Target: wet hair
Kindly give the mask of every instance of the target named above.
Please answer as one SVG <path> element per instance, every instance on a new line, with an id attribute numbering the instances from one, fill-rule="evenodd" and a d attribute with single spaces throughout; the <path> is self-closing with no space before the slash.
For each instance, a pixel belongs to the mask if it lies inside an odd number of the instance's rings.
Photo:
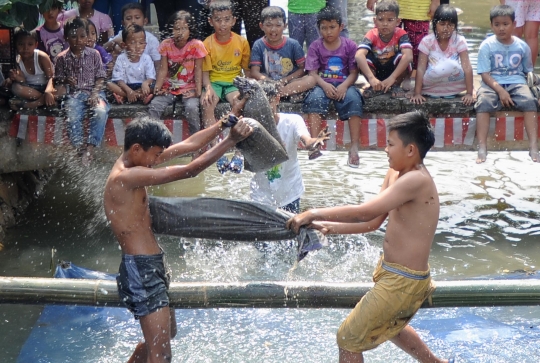
<path id="1" fill-rule="evenodd" d="M 137 2 L 132 2 L 125 4 L 121 9 L 122 21 L 124 18 L 124 16 L 126 11 L 135 9 L 140 10 L 144 17 L 146 18 L 146 13 L 144 8 L 142 4 Z"/>
<path id="2" fill-rule="evenodd" d="M 317 27 L 320 28 L 320 25 L 322 21 L 326 21 L 330 22 L 334 19 L 340 26 L 342 23 L 342 19 L 341 12 L 337 9 L 331 6 L 328 6 L 322 9 L 321 9 L 317 15 Z"/>
<path id="3" fill-rule="evenodd" d="M 14 44 L 16 44 L 19 39 L 26 37 L 30 37 L 34 39 L 37 43 L 37 35 L 35 31 L 30 31 L 24 28 L 20 28 L 15 32 L 14 37 Z"/>
<path id="4" fill-rule="evenodd" d="M 130 25 L 123 29 L 122 32 L 122 41 L 125 43 L 130 35 L 131 35 L 142 32 L 144 33 L 146 38 L 146 36 L 145 31 L 143 27 L 139 25 L 135 24 L 130 24 Z"/>
<path id="5" fill-rule="evenodd" d="M 448 21 L 455 26 L 455 31 L 459 30 L 458 29 L 458 16 L 457 12 L 455 8 L 447 4 L 443 4 L 438 7 L 435 12 L 433 17 L 432 24 L 433 31 L 435 35 L 437 35 L 436 26 L 438 22 L 443 21 Z"/>
<path id="6" fill-rule="evenodd" d="M 86 23 L 86 27 L 88 34 L 89 32 L 89 27 L 92 26 L 93 26 L 96 31 L 96 35 L 98 39 L 99 37 L 99 36 L 96 25 L 88 18 L 81 19 Z"/>
<path id="7" fill-rule="evenodd" d="M 262 24 L 265 20 L 270 19 L 282 19 L 285 24 L 287 20 L 285 11 L 281 7 L 275 6 L 268 6 L 263 9 L 261 13 L 260 21 Z"/>
<path id="8" fill-rule="evenodd" d="M 48 11 L 55 9 L 57 9 L 61 11 L 63 10 L 64 3 L 62 1 L 54 0 L 53 0 L 50 5 L 47 6 L 47 2 L 43 3 L 39 5 L 39 10 L 41 14 L 43 14 Z"/>
<path id="9" fill-rule="evenodd" d="M 80 17 L 76 17 L 71 19 L 70 19 L 65 23 L 64 28 L 64 36 L 67 37 L 73 30 L 77 30 L 81 28 L 85 29 L 88 33 L 87 28 L 87 22 L 86 22 Z"/>
<path id="10" fill-rule="evenodd" d="M 514 22 L 515 20 L 515 13 L 512 7 L 508 5 L 498 5 L 493 7 L 490 11 L 490 22 L 493 22 L 494 17 L 502 17 L 506 16 L 510 17 L 511 21 Z"/>
<path id="11" fill-rule="evenodd" d="M 143 113 L 138 113 L 134 119 L 126 126 L 124 141 L 124 151 L 128 151 L 133 144 L 140 144 L 144 151 L 146 151 L 152 147 L 156 146 L 160 147 L 167 148 L 172 144 L 172 135 L 168 128 L 164 124 L 164 123 Z"/>
<path id="12" fill-rule="evenodd" d="M 232 3 L 228 1 L 212 1 L 209 7 L 209 16 L 213 18 L 214 12 L 228 11 L 226 10 L 229 10 L 236 17 L 235 13 L 235 9 Z"/>
<path id="13" fill-rule="evenodd" d="M 433 128 L 426 114 L 418 111 L 414 111 L 392 117 L 388 125 L 388 132 L 396 131 L 400 140 L 403 142 L 404 146 L 411 144 L 415 144 L 418 149 L 421 160 L 423 160 L 429 149 L 434 145 L 435 139 Z"/>
<path id="14" fill-rule="evenodd" d="M 393 0 L 384 0 L 376 4 L 375 13 L 377 15 L 383 12 L 393 12 L 397 18 L 398 16 L 399 18 L 399 6 L 397 2 Z"/>
<path id="15" fill-rule="evenodd" d="M 167 32 L 166 36 L 171 36 L 173 31 L 174 25 L 177 21 L 181 20 L 185 21 L 188 26 L 190 34 L 187 40 L 188 42 L 198 36 L 198 29 L 196 21 L 192 14 L 186 11 L 181 10 L 174 13 L 170 16 L 167 22 L 166 28 Z"/>

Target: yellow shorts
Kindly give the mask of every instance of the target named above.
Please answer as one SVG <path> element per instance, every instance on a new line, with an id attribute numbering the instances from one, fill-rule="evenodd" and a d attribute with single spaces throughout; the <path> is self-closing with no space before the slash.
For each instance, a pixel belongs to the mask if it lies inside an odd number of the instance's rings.
<path id="1" fill-rule="evenodd" d="M 429 270 L 420 272 L 409 269 L 398 264 L 384 262 L 382 255 L 373 275 L 374 286 L 360 301 L 339 328 L 337 335 L 337 343 L 339 347 L 347 351 L 357 353 L 373 349 L 382 343 L 393 338 L 408 324 L 423 302 L 436 288 L 431 282 Z"/>

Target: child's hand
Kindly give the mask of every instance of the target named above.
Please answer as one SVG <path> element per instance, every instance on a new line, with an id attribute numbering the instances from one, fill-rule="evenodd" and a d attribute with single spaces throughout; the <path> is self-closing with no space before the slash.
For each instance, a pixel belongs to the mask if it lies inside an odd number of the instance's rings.
<path id="1" fill-rule="evenodd" d="M 385 92 L 385 93 L 388 92 L 395 83 L 396 79 L 391 76 L 390 76 L 380 83 L 381 90 Z"/>
<path id="2" fill-rule="evenodd" d="M 229 135 L 228 137 L 232 139 L 235 143 L 237 143 L 248 137 L 253 131 L 253 128 L 247 123 L 243 120 L 241 118 L 231 130 Z"/>
<path id="3" fill-rule="evenodd" d="M 17 82 L 22 83 L 25 81 L 25 78 L 23 74 L 16 69 L 11 69 L 9 72 L 9 76 L 8 76 L 13 82 Z"/>
<path id="4" fill-rule="evenodd" d="M 335 99 L 337 93 L 337 89 L 331 84 L 325 82 L 324 86 L 322 87 L 327 97 L 331 99 Z"/>
<path id="5" fill-rule="evenodd" d="M 50 107 L 51 106 L 55 105 L 56 103 L 55 99 L 52 93 L 50 92 L 44 92 L 45 104 Z"/>
<path id="6" fill-rule="evenodd" d="M 468 106 L 474 103 L 475 101 L 475 96 L 467 93 L 462 97 L 462 101 L 464 105 Z"/>
<path id="7" fill-rule="evenodd" d="M 504 89 L 499 92 L 499 97 L 500 101 L 504 107 L 509 107 L 514 106 L 514 103 L 511 98 L 509 94 L 506 90 L 505 91 Z"/>
<path id="8" fill-rule="evenodd" d="M 76 87 L 77 85 L 77 79 L 74 77 L 66 77 L 66 80 L 67 84 L 73 87 Z"/>
<path id="9" fill-rule="evenodd" d="M 427 100 L 420 94 L 414 94 L 410 99 L 411 102 L 416 104 L 420 105 Z"/>
<path id="10" fill-rule="evenodd" d="M 315 221 L 308 225 L 308 228 L 316 229 L 324 235 L 326 235 L 329 231 L 329 229 L 325 226 L 324 222 L 316 221 Z"/>
<path id="11" fill-rule="evenodd" d="M 127 93 L 127 97 L 129 102 L 131 103 L 135 103 L 138 99 L 139 98 L 137 93 L 132 90 L 131 91 Z"/>
<path id="12" fill-rule="evenodd" d="M 374 11 L 374 6 L 377 0 L 367 0 L 366 7 L 368 9 L 371 11 Z"/>
<path id="13" fill-rule="evenodd" d="M 368 80 L 368 81 L 370 85 L 373 89 L 375 91 L 380 91 L 383 89 L 380 79 L 379 81 L 376 77 L 372 77 L 372 78 Z"/>
<path id="14" fill-rule="evenodd" d="M 216 103 L 220 101 L 212 87 L 210 85 L 206 87 L 206 91 L 204 92 L 202 102 L 201 102 L 203 106 L 209 106 L 214 104 L 218 104 Z"/>
<path id="15" fill-rule="evenodd" d="M 310 145 L 310 149 L 320 148 L 320 147 L 324 146 L 324 141 L 329 140 L 330 138 L 331 132 L 328 131 L 329 127 L 327 126 L 322 130 L 320 131 L 314 143 Z"/>
<path id="16" fill-rule="evenodd" d="M 342 101 L 345 97 L 348 87 L 343 84 L 340 84 L 336 89 L 336 93 L 335 100 L 340 101 Z"/>
<path id="17" fill-rule="evenodd" d="M 145 82 L 143 82 L 141 86 L 142 95 L 145 97 L 151 93 L 151 91 L 149 85 Z"/>

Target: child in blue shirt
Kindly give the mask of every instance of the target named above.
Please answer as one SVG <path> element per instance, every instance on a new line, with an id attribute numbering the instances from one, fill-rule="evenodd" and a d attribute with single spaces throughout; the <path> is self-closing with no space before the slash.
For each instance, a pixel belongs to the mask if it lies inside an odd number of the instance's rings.
<path id="1" fill-rule="evenodd" d="M 283 36 L 283 32 L 287 26 L 285 11 L 281 8 L 276 6 L 270 6 L 263 9 L 261 13 L 260 27 L 264 30 L 265 36 L 257 40 L 254 44 L 251 52 L 250 67 L 250 76 L 260 81 L 268 79 L 279 81 L 280 85 L 280 96 L 288 96 L 302 93 L 312 88 L 316 85 L 315 78 L 305 75 L 304 67 L 306 58 L 303 50 L 297 40 Z"/>
<path id="2" fill-rule="evenodd" d="M 475 105 L 477 121 L 478 154 L 476 162 L 481 163 L 485 162 L 487 154 L 487 137 L 489 129 L 490 112 L 500 111 L 502 107 L 509 107 L 513 106 L 524 113 L 524 122 L 529 142 L 530 156 L 534 162 L 538 162 L 537 129 L 537 102 L 527 85 L 526 78 L 527 73 L 533 70 L 531 51 L 527 44 L 520 39 L 512 35 L 516 24 L 514 10 L 509 5 L 499 5 L 491 8 L 490 17 L 491 25 L 494 35 L 483 41 L 479 49 L 478 57 L 477 72 L 482 78 L 482 83 L 478 93 L 478 100 Z"/>

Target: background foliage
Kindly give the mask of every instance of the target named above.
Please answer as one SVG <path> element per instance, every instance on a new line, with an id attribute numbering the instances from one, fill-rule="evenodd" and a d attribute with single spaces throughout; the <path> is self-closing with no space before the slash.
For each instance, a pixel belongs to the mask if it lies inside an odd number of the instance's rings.
<path id="1" fill-rule="evenodd" d="M 24 23 L 26 29 L 33 29 L 37 24 L 39 12 L 45 11 L 49 9 L 54 0 L 0 0 L 0 25 L 10 27 L 17 27 Z"/>

